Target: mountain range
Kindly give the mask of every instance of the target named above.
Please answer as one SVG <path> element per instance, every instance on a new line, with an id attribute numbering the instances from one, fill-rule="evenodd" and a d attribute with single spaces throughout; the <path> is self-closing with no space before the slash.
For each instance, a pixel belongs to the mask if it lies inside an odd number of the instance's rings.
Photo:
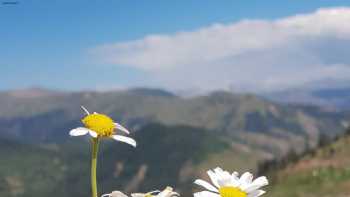
<path id="1" fill-rule="evenodd" d="M 321 142 L 331 140 L 344 133 L 348 125 L 348 112 L 314 106 L 276 103 L 251 94 L 235 94 L 221 91 L 213 92 L 207 95 L 184 98 L 163 90 L 139 88 L 130 90 L 98 92 L 91 91 L 69 92 L 34 89 L 0 92 L 0 156 L 6 159 L 6 165 L 0 165 L 1 182 L 7 186 L 0 189 L 0 194 L 7 196 L 85 196 L 89 193 L 88 186 L 89 147 L 88 138 L 72 139 L 68 136 L 69 129 L 82 125 L 80 121 L 84 114 L 80 108 L 81 104 L 90 110 L 110 115 L 114 120 L 121 123 L 131 130 L 139 145 L 135 150 L 125 145 L 107 141 L 101 150 L 100 177 L 103 193 L 117 188 L 127 191 L 146 191 L 169 185 L 174 186 L 185 195 L 189 195 L 193 191 L 192 182 L 195 177 L 204 177 L 207 169 L 220 166 L 230 170 L 248 170 L 257 171 L 260 162 L 280 159 L 291 153 L 301 155 L 305 152 L 316 148 Z"/>

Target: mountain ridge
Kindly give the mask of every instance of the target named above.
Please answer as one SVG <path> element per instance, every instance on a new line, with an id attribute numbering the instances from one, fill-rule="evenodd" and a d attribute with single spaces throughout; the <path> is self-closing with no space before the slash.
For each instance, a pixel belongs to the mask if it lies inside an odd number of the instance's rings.
<path id="1" fill-rule="evenodd" d="M 136 89 L 138 90 L 130 90 L 107 92 L 70 92 L 48 97 L 20 99 L 0 94 L 0 133 L 1 137 L 9 137 L 36 142 L 48 142 L 63 141 L 67 138 L 64 132 L 79 125 L 84 113 L 79 108 L 82 104 L 90 110 L 107 114 L 117 121 L 125 125 L 133 131 L 151 122 L 157 122 L 168 126 L 185 125 L 197 128 L 203 128 L 219 135 L 226 136 L 233 140 L 249 146 L 262 149 L 277 156 L 281 156 L 287 153 L 291 148 L 300 153 L 309 148 L 315 147 L 321 134 L 331 138 L 344 131 L 348 114 L 343 112 L 323 111 L 322 108 L 314 107 L 285 105 L 271 102 L 251 94 L 240 95 L 222 91 L 215 91 L 210 94 L 191 98 L 178 97 L 163 91 L 155 90 Z"/>

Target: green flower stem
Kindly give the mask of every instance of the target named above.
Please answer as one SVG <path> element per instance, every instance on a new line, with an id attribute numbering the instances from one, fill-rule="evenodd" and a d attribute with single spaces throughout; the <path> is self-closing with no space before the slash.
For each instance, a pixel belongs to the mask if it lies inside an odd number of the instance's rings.
<path id="1" fill-rule="evenodd" d="M 97 166 L 97 158 L 99 143 L 99 138 L 92 138 L 92 152 L 91 169 L 91 181 L 92 197 L 98 197 L 97 190 L 96 170 Z"/>

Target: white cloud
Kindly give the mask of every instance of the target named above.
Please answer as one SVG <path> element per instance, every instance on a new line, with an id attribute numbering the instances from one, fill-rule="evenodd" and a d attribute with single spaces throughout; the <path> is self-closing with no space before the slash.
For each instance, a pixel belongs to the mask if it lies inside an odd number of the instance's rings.
<path id="1" fill-rule="evenodd" d="M 138 40 L 98 46 L 92 50 L 93 55 L 100 61 L 111 64 L 131 66 L 146 71 L 152 75 L 155 80 L 153 83 L 158 83 L 162 86 L 173 88 L 190 88 L 213 89 L 230 87 L 237 90 L 250 91 L 268 91 L 294 87 L 313 82 L 327 79 L 338 80 L 345 80 L 350 79 L 350 56 L 348 52 L 350 48 L 350 8 L 344 7 L 320 9 L 313 13 L 292 16 L 276 20 L 244 20 L 231 24 L 216 24 L 189 32 L 180 32 L 168 35 L 150 35 Z"/>

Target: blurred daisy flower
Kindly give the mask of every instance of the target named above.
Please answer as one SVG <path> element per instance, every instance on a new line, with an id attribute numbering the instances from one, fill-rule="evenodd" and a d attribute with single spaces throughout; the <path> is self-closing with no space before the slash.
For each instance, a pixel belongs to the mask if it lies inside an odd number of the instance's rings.
<path id="1" fill-rule="evenodd" d="M 130 195 L 133 197 L 166 197 L 181 196 L 178 193 L 173 191 L 173 188 L 168 186 L 169 187 L 167 187 L 162 191 L 158 191 L 158 190 L 146 193 L 134 193 Z"/>
<path id="2" fill-rule="evenodd" d="M 215 168 L 214 170 L 208 170 L 207 173 L 212 181 L 213 185 L 201 179 L 197 179 L 194 183 L 199 185 L 205 188 L 210 191 L 205 191 L 194 193 L 194 197 L 256 197 L 260 196 L 266 192 L 259 189 L 262 187 L 268 185 L 268 179 L 264 176 L 259 177 L 253 181 L 253 175 L 248 172 L 243 173 L 240 177 L 237 172 L 230 173 L 219 168 Z"/>
<path id="3" fill-rule="evenodd" d="M 114 191 L 111 193 L 108 194 L 104 194 L 100 197 L 129 197 L 123 193 L 119 191 Z"/>
<path id="4" fill-rule="evenodd" d="M 116 135 L 116 130 L 119 130 L 127 134 L 131 133 L 128 130 L 118 123 L 114 122 L 110 117 L 104 114 L 100 114 L 95 112 L 92 115 L 85 107 L 81 106 L 84 111 L 87 115 L 82 119 L 82 123 L 83 123 L 85 127 L 79 127 L 71 130 L 69 133 L 72 136 L 80 136 L 84 135 L 89 134 L 94 138 L 98 138 L 107 137 L 112 138 L 115 140 L 123 142 L 131 145 L 135 147 L 136 147 L 136 141 L 132 138 L 120 135 Z"/>
<path id="5" fill-rule="evenodd" d="M 179 194 L 173 191 L 173 188 L 168 186 L 162 191 L 157 190 L 146 193 L 135 193 L 131 194 L 131 197 L 167 197 L 180 196 Z M 101 197 L 126 197 L 128 196 L 119 191 L 114 191 L 111 193 L 102 195 Z"/>
<path id="6" fill-rule="evenodd" d="M 124 192 L 118 191 L 112 191 L 114 192 L 108 194 L 104 194 L 100 197 L 129 197 L 123 193 Z"/>

